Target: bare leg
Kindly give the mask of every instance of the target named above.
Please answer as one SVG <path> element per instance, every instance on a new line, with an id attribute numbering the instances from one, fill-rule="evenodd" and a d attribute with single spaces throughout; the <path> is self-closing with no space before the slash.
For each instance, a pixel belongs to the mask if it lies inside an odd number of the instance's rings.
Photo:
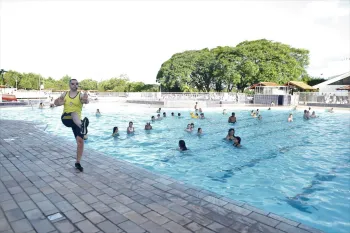
<path id="1" fill-rule="evenodd" d="M 80 163 L 81 158 L 83 153 L 84 147 L 84 141 L 81 137 L 77 136 L 76 138 L 77 146 L 77 154 L 76 163 Z"/>
<path id="2" fill-rule="evenodd" d="M 81 121 L 77 113 L 76 112 L 72 112 L 71 114 L 73 122 L 80 128 L 81 128 Z"/>

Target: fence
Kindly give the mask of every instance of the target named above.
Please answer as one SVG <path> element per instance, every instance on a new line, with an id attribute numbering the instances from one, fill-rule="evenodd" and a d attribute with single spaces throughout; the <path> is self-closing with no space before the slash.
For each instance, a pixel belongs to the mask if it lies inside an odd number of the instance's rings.
<path id="1" fill-rule="evenodd" d="M 306 104 L 310 103 L 325 104 L 335 104 L 346 105 L 350 104 L 349 99 L 350 101 L 350 92 L 345 91 L 347 92 L 342 92 L 322 93 L 314 93 L 316 92 L 310 93 L 308 92 L 295 94 L 299 96 L 298 100 L 298 104 Z"/>

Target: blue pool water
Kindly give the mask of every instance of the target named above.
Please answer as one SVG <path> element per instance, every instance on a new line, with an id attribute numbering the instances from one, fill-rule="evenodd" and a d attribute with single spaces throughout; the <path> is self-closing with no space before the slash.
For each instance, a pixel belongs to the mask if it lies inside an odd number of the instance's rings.
<path id="1" fill-rule="evenodd" d="M 302 119 L 302 111 L 293 111 L 294 121 L 288 124 L 287 120 L 290 110 L 273 109 L 269 111 L 265 108 L 261 109 L 262 122 L 250 117 L 249 109 L 235 109 L 236 115 L 239 121 L 233 125 L 227 123 L 228 115 L 223 116 L 220 110 L 205 111 L 206 119 L 202 120 L 189 118 L 189 110 L 179 109 L 165 109 L 168 115 L 164 120 L 152 123 L 154 129 L 148 133 L 144 129 L 144 124 L 155 114 L 155 108 L 129 107 L 111 103 L 110 104 L 88 105 L 83 109 L 83 115 L 90 118 L 89 137 L 85 149 L 91 148 L 130 162 L 158 173 L 162 173 L 190 184 L 199 186 L 230 198 L 248 203 L 260 208 L 328 232 L 350 232 L 350 117 L 349 113 L 329 113 L 322 110 L 315 111 L 321 117 L 306 121 Z M 14 119 L 40 122 L 47 132 L 74 141 L 73 135 L 70 129 L 63 126 L 60 120 L 62 107 L 51 109 L 40 109 L 22 108 L 0 109 L 0 119 Z M 223 139 L 230 127 L 235 127 L 236 135 L 242 138 L 242 148 L 235 148 Z M 187 124 L 193 122 L 196 130 L 200 126 L 205 134 L 197 136 L 195 132 L 189 133 L 184 131 Z M 179 139 L 184 139 L 190 151 L 182 153 L 176 150 Z M 129 121 L 134 121 L 135 135 L 127 136 L 126 131 Z M 113 126 L 119 126 L 120 136 L 116 138 L 111 137 Z M 172 111 L 181 113 L 185 118 L 170 117 Z M 95 113 L 96 108 L 100 109 L 102 116 L 96 118 Z"/>

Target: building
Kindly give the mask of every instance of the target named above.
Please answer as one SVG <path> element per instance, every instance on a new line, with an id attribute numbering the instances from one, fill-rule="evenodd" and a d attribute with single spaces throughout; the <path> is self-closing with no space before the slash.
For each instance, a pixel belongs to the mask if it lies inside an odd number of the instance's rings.
<path id="1" fill-rule="evenodd" d="M 339 92 L 337 89 L 343 87 L 347 85 L 350 85 L 350 71 L 345 73 L 331 78 L 323 82 L 313 86 L 313 87 L 318 89 L 320 93 Z"/>

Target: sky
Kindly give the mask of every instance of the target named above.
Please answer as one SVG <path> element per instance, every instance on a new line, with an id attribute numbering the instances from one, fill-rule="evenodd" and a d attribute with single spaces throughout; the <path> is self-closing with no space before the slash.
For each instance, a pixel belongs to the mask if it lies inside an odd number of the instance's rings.
<path id="1" fill-rule="evenodd" d="M 163 63 L 175 53 L 206 48 L 210 49 L 219 46 L 234 46 L 245 40 L 267 39 L 310 50 L 310 64 L 307 71 L 311 75 L 325 78 L 350 71 L 350 0 L 325 0 L 309 1 L 305 0 L 239 1 L 202 1 L 198 0 L 188 1 L 181 0 L 173 1 L 134 1 L 101 1 L 63 0 L 59 1 L 43 0 L 0 0 L 0 69 L 38 73 L 44 76 L 59 79 L 66 74 L 79 80 L 90 78 L 99 81 L 127 74 L 131 81 L 142 81 L 146 83 L 155 83 L 157 73 Z"/>

